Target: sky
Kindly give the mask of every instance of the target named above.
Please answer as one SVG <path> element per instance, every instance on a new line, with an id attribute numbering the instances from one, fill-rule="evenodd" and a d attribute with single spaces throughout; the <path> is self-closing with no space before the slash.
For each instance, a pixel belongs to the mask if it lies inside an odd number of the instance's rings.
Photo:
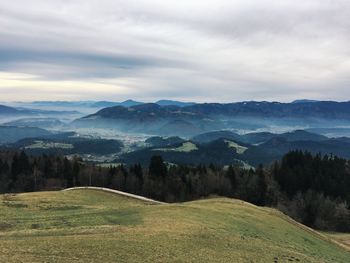
<path id="1" fill-rule="evenodd" d="M 129 98 L 144 101 L 163 99 L 204 102 L 231 102 L 247 100 L 290 101 L 297 99 L 350 100 L 350 0 L 150 0 L 67 0 L 0 0 L 0 101 L 65 100 L 104 100 L 121 101 Z"/>

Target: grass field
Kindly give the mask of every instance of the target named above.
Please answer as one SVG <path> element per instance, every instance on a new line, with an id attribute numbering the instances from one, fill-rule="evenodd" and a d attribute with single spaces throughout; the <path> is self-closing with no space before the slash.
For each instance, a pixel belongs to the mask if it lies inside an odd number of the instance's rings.
<path id="1" fill-rule="evenodd" d="M 248 151 L 248 148 L 240 145 L 235 142 L 227 140 L 224 141 L 228 144 L 228 147 L 236 149 L 236 152 L 239 154 L 243 154 L 247 149 Z"/>
<path id="2" fill-rule="evenodd" d="M 155 151 L 172 152 L 191 152 L 199 149 L 197 147 L 194 143 L 190 142 L 184 142 L 181 146 L 174 148 L 164 148 L 152 149 Z"/>
<path id="3" fill-rule="evenodd" d="M 96 190 L 76 190 L 63 192 L 45 192 L 0 196 L 0 262 L 205 262 L 349 262 L 350 252 L 331 242 L 329 237 L 315 232 L 301 226 L 275 210 L 267 208 L 260 208 L 241 201 L 222 198 L 216 198 L 180 204 L 156 205 Z"/>
<path id="4" fill-rule="evenodd" d="M 50 149 L 54 148 L 67 149 L 72 149 L 75 147 L 71 144 L 62 143 L 50 142 L 46 142 L 38 140 L 33 144 L 25 147 L 27 149 Z"/>
<path id="5" fill-rule="evenodd" d="M 324 233 L 334 240 L 338 242 L 349 250 L 350 250 L 350 233 Z"/>

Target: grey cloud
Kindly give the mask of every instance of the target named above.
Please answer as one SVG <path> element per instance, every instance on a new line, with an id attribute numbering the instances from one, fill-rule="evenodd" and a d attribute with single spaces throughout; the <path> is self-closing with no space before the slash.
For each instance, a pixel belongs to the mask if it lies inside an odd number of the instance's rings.
<path id="1" fill-rule="evenodd" d="M 80 80 L 106 82 L 121 83 L 130 92 L 124 96 L 155 98 L 166 97 L 202 100 L 246 100 L 253 99 L 290 100 L 302 97 L 342 99 L 350 94 L 347 89 L 350 83 L 348 77 L 350 70 L 350 2 L 346 0 L 307 0 L 303 1 L 287 0 L 239 0 L 233 1 L 215 0 L 196 1 L 182 0 L 173 1 L 151 0 L 143 1 L 81 0 L 71 1 L 55 0 L 51 1 L 33 0 L 27 6 L 20 0 L 0 1 L 0 71 L 19 73 L 30 73 L 44 80 Z M 110 91 L 106 91 L 105 96 L 110 96 Z"/>
<path id="2" fill-rule="evenodd" d="M 161 66 L 170 68 L 180 66 L 185 67 L 187 64 L 175 58 L 171 59 L 164 59 L 153 57 L 146 57 L 126 55 L 89 53 L 71 52 L 47 50 L 42 50 L 4 49 L 0 49 L 0 61 L 1 59 L 0 69 L 4 71 L 10 69 L 13 71 L 20 68 L 22 72 L 35 74 L 36 68 L 41 74 L 45 72 L 49 75 L 42 75 L 42 78 L 59 79 L 73 78 L 71 77 L 79 78 L 112 77 L 122 76 L 128 75 L 137 70 L 144 68 Z M 48 67 L 57 68 L 61 68 L 57 75 L 52 71 L 47 70 Z M 43 67 L 40 70 L 40 64 Z M 63 68 L 66 67 L 66 72 Z"/>

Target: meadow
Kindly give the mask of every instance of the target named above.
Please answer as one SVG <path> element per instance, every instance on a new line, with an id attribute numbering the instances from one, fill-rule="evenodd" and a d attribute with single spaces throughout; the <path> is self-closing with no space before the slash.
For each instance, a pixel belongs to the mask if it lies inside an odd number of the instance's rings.
<path id="1" fill-rule="evenodd" d="M 178 204 L 155 204 L 96 190 L 75 190 L 71 191 L 42 192 L 0 195 L 0 262 L 176 262 L 330 262 L 349 262 L 350 252 L 345 247 L 347 236 L 331 235 L 317 232 L 301 225 L 274 209 L 258 207 L 239 200 L 224 198 L 213 198 Z"/>

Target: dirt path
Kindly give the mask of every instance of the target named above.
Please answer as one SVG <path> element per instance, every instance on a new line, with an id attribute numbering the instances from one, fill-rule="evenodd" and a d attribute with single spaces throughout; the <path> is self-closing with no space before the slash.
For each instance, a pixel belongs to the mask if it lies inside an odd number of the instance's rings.
<path id="1" fill-rule="evenodd" d="M 98 190 L 113 193 L 124 196 L 140 200 L 156 204 L 166 204 L 166 203 L 151 199 L 141 196 L 128 193 L 112 189 L 100 187 L 75 187 L 73 188 L 68 188 L 63 190 L 63 191 L 67 191 L 85 189 L 87 189 Z"/>

